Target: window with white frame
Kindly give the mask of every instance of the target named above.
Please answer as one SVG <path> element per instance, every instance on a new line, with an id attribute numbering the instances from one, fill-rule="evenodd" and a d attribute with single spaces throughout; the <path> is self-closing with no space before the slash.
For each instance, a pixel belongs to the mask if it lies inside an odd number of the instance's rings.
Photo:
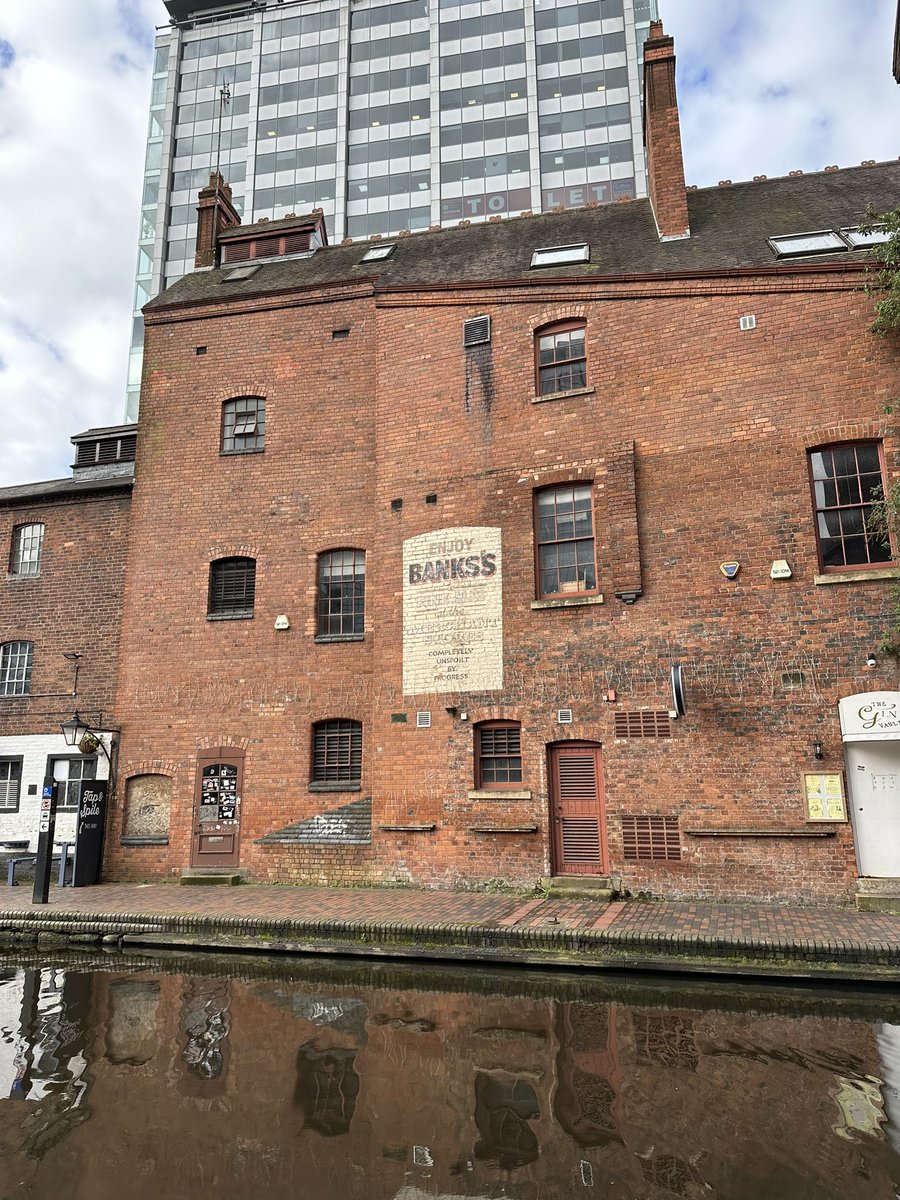
<path id="1" fill-rule="evenodd" d="M 59 784 L 57 811 L 77 811 L 78 803 L 78 784 L 83 780 L 92 780 L 96 778 L 97 762 L 96 757 L 80 757 L 76 758 L 64 758 L 50 759 L 49 772 Z"/>
<path id="2" fill-rule="evenodd" d="M 18 812 L 19 807 L 19 800 L 21 787 L 23 760 L 20 756 L 13 758 L 0 758 L 0 813 Z"/>
<path id="3" fill-rule="evenodd" d="M 10 573 L 16 575 L 35 575 L 39 573 L 44 530 L 44 525 L 39 523 L 17 525 L 13 531 L 13 535 L 10 560 Z"/>
<path id="4" fill-rule="evenodd" d="M 28 694 L 30 690 L 33 652 L 33 643 L 26 641 L 12 641 L 0 645 L 0 696 L 15 696 Z"/>

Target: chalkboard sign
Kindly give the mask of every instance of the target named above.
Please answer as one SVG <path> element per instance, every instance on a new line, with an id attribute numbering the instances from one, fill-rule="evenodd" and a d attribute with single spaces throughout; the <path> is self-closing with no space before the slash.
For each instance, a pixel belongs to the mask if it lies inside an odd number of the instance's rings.
<path id="1" fill-rule="evenodd" d="M 73 879 L 73 887 L 99 884 L 108 792 L 108 780 L 81 780 L 78 785 L 78 813 L 76 827 L 76 840 Z"/>

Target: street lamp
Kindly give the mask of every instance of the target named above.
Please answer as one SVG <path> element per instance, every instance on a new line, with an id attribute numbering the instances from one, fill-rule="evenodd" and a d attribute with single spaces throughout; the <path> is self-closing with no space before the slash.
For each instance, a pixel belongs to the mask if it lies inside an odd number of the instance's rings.
<path id="1" fill-rule="evenodd" d="M 80 753 L 87 755 L 95 753 L 99 748 L 109 762 L 111 787 L 115 787 L 115 770 L 112 758 L 102 738 L 103 734 L 115 735 L 121 732 L 117 729 L 105 729 L 92 726 L 82 718 L 76 709 L 70 720 L 62 723 L 61 728 L 66 745 L 70 747 L 76 747 Z M 111 742 L 114 750 L 116 745 L 114 738 Z"/>

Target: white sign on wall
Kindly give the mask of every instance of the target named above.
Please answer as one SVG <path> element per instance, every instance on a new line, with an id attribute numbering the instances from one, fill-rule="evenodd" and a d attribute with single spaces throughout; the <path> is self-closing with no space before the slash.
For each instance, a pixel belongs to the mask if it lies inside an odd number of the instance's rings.
<path id="1" fill-rule="evenodd" d="M 900 738 L 900 692 L 874 691 L 843 698 L 838 702 L 843 740 L 884 740 Z"/>
<path id="2" fill-rule="evenodd" d="M 503 685 L 501 530 L 493 527 L 453 527 L 410 538 L 403 543 L 403 694 L 500 690 Z"/>

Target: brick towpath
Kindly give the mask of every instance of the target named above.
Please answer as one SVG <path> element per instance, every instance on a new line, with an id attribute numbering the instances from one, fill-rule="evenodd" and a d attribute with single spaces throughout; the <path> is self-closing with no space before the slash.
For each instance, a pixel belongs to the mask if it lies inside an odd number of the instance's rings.
<path id="1" fill-rule="evenodd" d="M 130 944 L 349 953 L 608 968 L 733 972 L 746 974 L 900 980 L 900 916 L 835 909 L 809 909 L 751 905 L 629 901 L 559 900 L 526 895 L 426 891 L 415 889 L 336 889 L 245 885 L 238 887 L 181 887 L 174 885 L 105 884 L 91 889 L 51 888 L 49 905 L 32 905 L 30 885 L 0 888 L 0 940 L 7 945 L 42 937 L 104 938 Z"/>

